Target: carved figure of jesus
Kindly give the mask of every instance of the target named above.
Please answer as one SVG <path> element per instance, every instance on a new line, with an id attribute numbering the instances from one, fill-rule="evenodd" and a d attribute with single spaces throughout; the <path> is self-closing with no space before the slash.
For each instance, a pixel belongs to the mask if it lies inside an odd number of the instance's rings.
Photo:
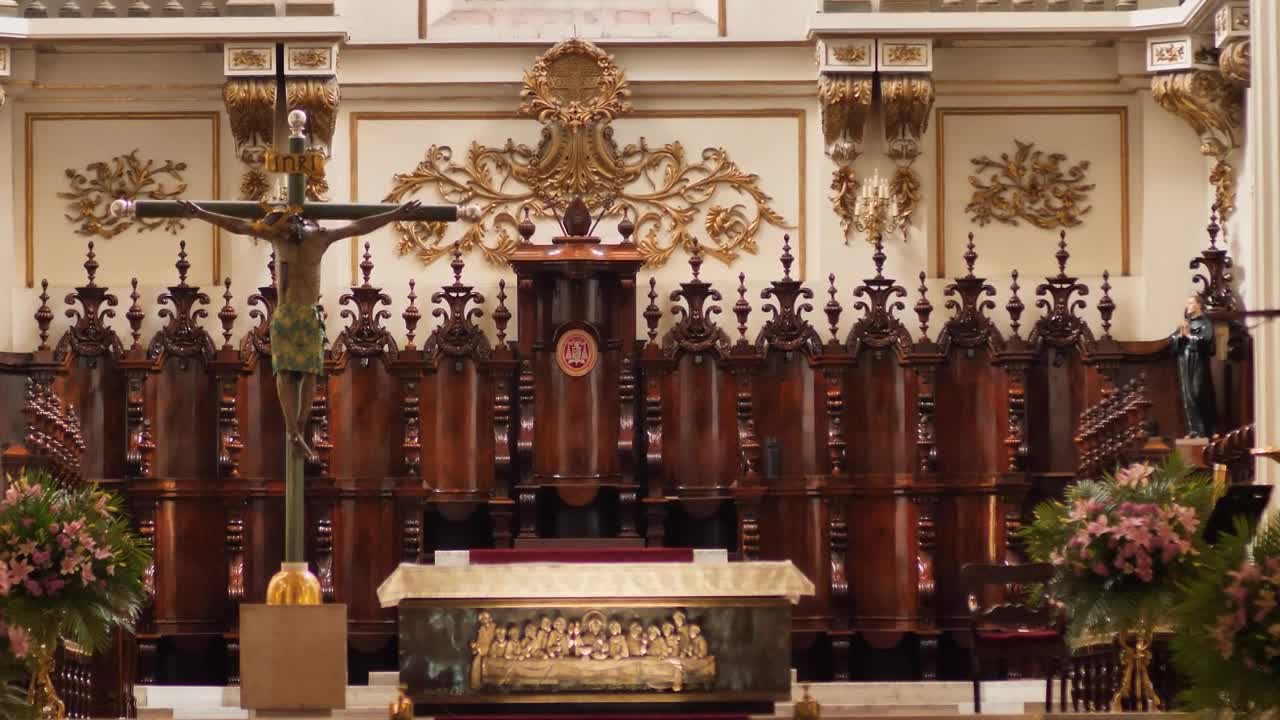
<path id="1" fill-rule="evenodd" d="M 322 257 L 331 245 L 341 240 L 370 233 L 390 223 L 408 219 L 421 203 L 412 200 L 391 211 L 357 220 L 339 228 L 324 228 L 294 209 L 273 211 L 261 220 L 252 222 L 208 211 L 193 202 L 179 201 L 185 216 L 203 220 L 234 234 L 268 240 L 276 253 L 278 301 L 270 325 L 272 361 L 288 439 L 305 458 L 313 456 L 303 434 L 315 389 L 316 378 L 323 373 L 323 351 L 324 331 L 317 309 L 320 293 Z"/>

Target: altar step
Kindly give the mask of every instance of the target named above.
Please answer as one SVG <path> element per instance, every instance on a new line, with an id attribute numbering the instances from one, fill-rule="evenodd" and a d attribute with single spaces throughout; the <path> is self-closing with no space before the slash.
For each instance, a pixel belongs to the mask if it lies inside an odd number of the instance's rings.
<path id="1" fill-rule="evenodd" d="M 898 683 L 815 683 L 808 686 L 810 695 L 821 704 L 823 720 L 890 717 L 896 720 L 926 720 L 973 713 L 971 686 L 968 682 L 902 682 Z M 248 720 L 248 712 L 239 708 L 239 687 L 204 687 L 138 686 L 136 690 L 140 720 Z M 1019 719 L 1044 715 L 1043 699 L 1044 685 L 1042 680 L 988 682 L 983 684 L 984 718 L 995 720 L 1002 716 Z M 333 720 L 385 720 L 387 708 L 397 695 L 398 673 L 371 673 L 369 685 L 347 687 L 347 709 L 333 712 Z M 779 703 L 773 716 L 760 716 L 760 720 L 793 718 L 793 703 Z M 795 684 L 792 695 L 795 702 L 803 697 L 803 689 Z"/>

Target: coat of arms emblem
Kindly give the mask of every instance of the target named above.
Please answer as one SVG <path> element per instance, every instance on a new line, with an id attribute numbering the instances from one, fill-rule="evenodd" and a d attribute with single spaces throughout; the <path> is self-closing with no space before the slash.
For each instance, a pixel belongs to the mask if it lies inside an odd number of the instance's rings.
<path id="1" fill-rule="evenodd" d="M 572 329 L 564 333 L 557 342 L 556 351 L 556 360 L 559 367 L 564 373 L 572 377 L 579 377 L 587 374 L 595 367 L 598 357 L 598 348 L 595 340 L 588 332 L 578 329 Z"/>

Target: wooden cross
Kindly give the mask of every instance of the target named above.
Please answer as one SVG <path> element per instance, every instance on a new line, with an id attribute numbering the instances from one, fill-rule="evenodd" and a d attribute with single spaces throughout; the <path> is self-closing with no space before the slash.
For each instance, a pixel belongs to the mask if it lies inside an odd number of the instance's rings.
<path id="1" fill-rule="evenodd" d="M 236 234 L 269 239 L 276 247 L 278 262 L 282 262 L 279 284 L 282 300 L 291 295 L 292 325 L 282 325 L 282 332 L 289 334 L 291 348 L 307 350 L 282 357 L 303 357 L 300 367 L 283 367 L 284 361 L 273 363 L 287 430 L 286 455 L 285 528 L 284 564 L 267 589 L 267 604 L 320 604 L 319 582 L 307 570 L 304 549 L 303 508 L 304 461 L 309 451 L 301 435 L 319 373 L 320 334 L 298 326 L 297 306 L 314 307 L 318 301 L 319 263 L 324 250 L 336 240 L 369 232 L 391 221 L 451 222 L 460 219 L 478 221 L 481 212 L 477 206 L 395 204 L 307 204 L 305 194 L 308 176 L 323 175 L 324 156 L 307 150 L 305 136 L 306 114 L 297 109 L 287 115 L 290 131 L 287 153 L 267 153 L 266 169 L 288 175 L 287 205 L 279 206 L 256 202 L 115 200 L 110 211 L 118 217 L 156 218 L 197 217 Z M 319 227 L 317 220 L 353 220 L 348 226 L 330 229 Z M 297 295 L 305 293 L 311 282 L 317 295 L 302 303 Z M 283 323 L 285 301 L 275 311 Z M 294 268 L 287 267 L 285 257 L 293 258 Z M 298 280 L 304 273 L 309 280 Z"/>

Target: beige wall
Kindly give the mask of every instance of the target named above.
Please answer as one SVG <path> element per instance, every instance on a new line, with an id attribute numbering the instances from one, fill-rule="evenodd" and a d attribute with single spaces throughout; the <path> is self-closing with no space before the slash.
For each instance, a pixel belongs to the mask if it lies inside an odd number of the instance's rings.
<path id="1" fill-rule="evenodd" d="M 943 176 L 939 178 L 936 116 L 916 164 L 925 196 L 909 240 L 889 242 L 887 270 L 914 291 L 919 270 L 936 271 L 938 227 L 945 227 L 948 274 L 955 274 L 969 222 L 962 211 L 971 154 L 1011 152 L 1013 136 L 1036 141 L 1038 148 L 1093 162 L 1094 210 L 1070 235 L 1073 269 L 1093 288 L 1086 316 L 1093 324 L 1102 268 L 1118 276 L 1123 218 L 1119 148 L 1127 143 L 1130 275 L 1111 279 L 1118 309 L 1113 332 L 1123 338 L 1159 338 L 1174 324 L 1191 280 L 1185 264 L 1203 245 L 1208 203 L 1207 168 L 1191 129 L 1155 106 L 1139 69 L 1141 45 L 1114 47 L 943 47 L 935 55 L 939 108 L 988 108 L 993 116 L 947 116 Z M 0 296 L 13 300 L 0 315 L 0 350 L 29 350 L 36 344 L 34 313 L 39 276 L 49 275 L 57 328 L 63 327 L 61 296 L 82 277 L 84 238 L 75 235 L 53 194 L 64 182 L 64 170 L 139 148 L 139 156 L 188 162 L 189 198 L 210 196 L 214 154 L 207 120 L 68 120 L 36 131 L 33 196 L 37 290 L 25 287 L 26 116 L 33 113 L 219 113 L 220 195 L 233 197 L 241 174 L 221 101 L 219 55 L 196 49 L 167 53 L 19 53 L 0 128 L 11 139 L 0 155 L 11 168 L 0 202 L 10 204 L 0 241 Z M 617 121 L 614 134 L 621 145 L 645 138 L 651 146 L 679 140 L 694 160 L 705 146 L 722 146 L 744 171 L 757 174 L 804 254 L 803 272 L 823 304 L 827 273 L 836 273 L 841 302 L 848 306 L 853 285 L 871 272 L 870 251 L 860 235 L 846 241 L 827 198 L 832 166 L 822 147 L 812 47 L 627 47 L 615 53 L 633 83 L 636 116 Z M 447 118 L 440 114 L 515 110 L 520 78 L 541 47 L 348 49 L 342 61 L 343 105 L 329 175 L 334 199 L 347 200 L 357 179 L 359 200 L 380 201 L 394 173 L 411 171 L 431 143 L 452 145 L 456 158 L 473 141 L 537 143 L 539 127 L 533 120 Z M 98 241 L 103 275 L 123 300 L 115 325 L 123 335 L 128 276 L 139 276 L 148 317 L 146 337 L 156 328 L 154 296 L 175 278 L 176 240 L 157 232 Z M 1026 327 L 1034 318 L 1034 287 L 1053 267 L 1056 231 L 978 227 L 979 269 L 998 288 L 1001 307 L 1007 298 L 1010 268 L 1021 270 Z M 398 257 L 390 229 L 371 236 L 377 268 L 373 278 L 393 296 L 391 328 L 399 336 L 408 278 L 417 279 L 420 309 L 449 273 L 445 261 L 424 268 L 414 257 Z M 746 271 L 753 305 L 768 280 L 777 277 L 782 230 L 764 228 L 759 256 L 745 256 L 731 267 L 709 259 L 703 271 L 733 304 L 737 272 Z M 220 272 L 232 278 L 241 336 L 248 324 L 243 298 L 266 279 L 266 247 L 224 236 Z M 351 282 L 350 250 L 343 246 L 326 257 L 324 302 L 330 309 L 330 337 L 338 332 L 337 299 Z M 208 286 L 213 273 L 209 231 L 191 226 L 181 235 L 191 244 L 192 280 Z M 871 119 L 858 172 L 890 173 L 878 117 Z M 511 274 L 469 255 L 466 279 L 487 295 L 490 311 L 498 279 Z M 686 256 L 679 254 L 655 273 L 665 314 L 666 296 L 687 274 Z M 930 295 L 938 309 L 930 333 L 940 327 L 942 279 L 930 277 Z M 1074 108 L 1070 113 L 1000 115 L 1005 109 Z M 1125 109 L 1126 137 L 1115 114 L 1087 114 L 1100 107 Z M 1247 225 L 1235 222 L 1232 249 L 1247 243 Z M 947 217 L 937 218 L 938 185 L 947 187 Z M 361 114 L 356 152 L 352 153 L 351 113 Z M 842 338 L 854 319 L 848 308 L 839 329 Z M 407 113 L 404 119 L 372 119 L 387 112 Z M 418 337 L 430 332 L 431 320 L 426 312 Z M 540 228 L 537 238 L 546 242 L 551 229 Z M 1249 189 L 1241 180 L 1242 209 Z M 716 201 L 734 201 L 730 191 Z"/>

